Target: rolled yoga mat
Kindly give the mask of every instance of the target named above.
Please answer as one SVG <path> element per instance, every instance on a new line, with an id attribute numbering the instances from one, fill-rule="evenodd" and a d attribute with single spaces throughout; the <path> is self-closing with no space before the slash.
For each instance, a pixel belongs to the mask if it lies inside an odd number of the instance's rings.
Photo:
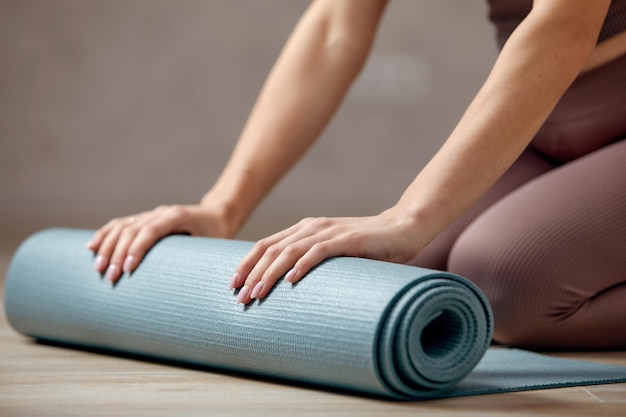
<path id="1" fill-rule="evenodd" d="M 327 260 L 310 272 L 301 282 L 293 286 L 281 280 L 266 299 L 243 308 L 226 286 L 238 263 L 253 245 L 249 242 L 180 236 L 165 237 L 150 251 L 137 270 L 113 287 L 93 270 L 93 255 L 84 247 L 94 231 L 67 229 L 50 229 L 35 234 L 22 244 L 11 262 L 5 287 L 5 303 L 8 321 L 18 332 L 43 340 L 126 353 L 361 392 L 399 399 L 424 399 L 579 384 L 626 381 L 626 368 L 550 358 L 514 349 L 490 350 L 480 363 L 490 343 L 492 324 L 490 309 L 482 293 L 468 280 L 448 273 L 365 259 L 340 257 Z"/>

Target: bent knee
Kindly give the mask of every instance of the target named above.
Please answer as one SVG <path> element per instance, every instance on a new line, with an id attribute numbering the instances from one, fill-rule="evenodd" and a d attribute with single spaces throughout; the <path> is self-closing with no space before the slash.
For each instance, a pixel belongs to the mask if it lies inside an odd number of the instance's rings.
<path id="1" fill-rule="evenodd" d="M 554 304 L 554 298 L 560 296 L 553 280 L 549 278 L 550 266 L 545 264 L 540 248 L 521 249 L 515 240 L 477 239 L 467 236 L 461 236 L 450 255 L 448 269 L 452 272 L 468 279 L 477 285 L 485 295 L 493 311 L 494 323 L 494 340 L 503 344 L 528 347 L 541 345 L 543 337 L 555 326 L 559 319 L 558 315 L 554 315 L 550 306 Z"/>
<path id="2" fill-rule="evenodd" d="M 572 274 L 565 274 L 553 265 L 541 261 L 541 253 L 535 255 L 533 250 L 526 250 L 524 256 L 505 256 L 508 252 L 504 246 L 501 251 L 475 243 L 467 246 L 457 245 L 450 258 L 449 270 L 454 273 L 466 277 L 477 285 L 485 295 L 493 311 L 494 323 L 494 340 L 502 344 L 526 348 L 545 348 L 550 349 L 579 347 L 584 348 L 610 346 L 610 341 L 602 342 L 602 333 L 594 324 L 594 313 L 588 310 L 589 302 L 596 299 L 596 293 L 590 293 L 567 280 Z"/>

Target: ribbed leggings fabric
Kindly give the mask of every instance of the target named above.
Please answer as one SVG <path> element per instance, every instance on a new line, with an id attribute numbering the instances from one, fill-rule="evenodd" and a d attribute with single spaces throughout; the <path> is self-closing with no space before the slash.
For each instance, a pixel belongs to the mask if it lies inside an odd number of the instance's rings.
<path id="1" fill-rule="evenodd" d="M 527 149 L 505 175 L 464 215 L 427 246 L 412 263 L 419 266 L 451 271 L 469 278 L 484 291 L 494 310 L 495 328 L 494 338 L 497 342 L 530 348 L 569 349 L 626 349 L 626 140 L 622 140 L 558 167 L 533 149 Z"/>

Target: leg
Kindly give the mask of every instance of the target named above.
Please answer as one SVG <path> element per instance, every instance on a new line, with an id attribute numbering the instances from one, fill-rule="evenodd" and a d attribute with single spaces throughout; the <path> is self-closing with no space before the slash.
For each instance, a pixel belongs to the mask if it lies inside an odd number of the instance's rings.
<path id="1" fill-rule="evenodd" d="M 484 213 L 459 237 L 450 255 L 450 270 L 474 281 L 485 292 L 494 310 L 495 324 L 495 340 L 502 343 L 541 348 L 626 349 L 626 236 L 626 140 L 622 140 L 546 173 L 507 196 Z"/>
<path id="2" fill-rule="evenodd" d="M 552 169 L 554 165 L 535 152 L 529 149 L 524 152 L 515 163 L 485 195 L 479 200 L 461 217 L 451 225 L 428 245 L 420 254 L 409 263 L 413 265 L 434 269 L 447 270 L 448 258 L 451 249 L 459 235 L 482 213 L 490 206 L 510 192 L 532 179 Z"/>

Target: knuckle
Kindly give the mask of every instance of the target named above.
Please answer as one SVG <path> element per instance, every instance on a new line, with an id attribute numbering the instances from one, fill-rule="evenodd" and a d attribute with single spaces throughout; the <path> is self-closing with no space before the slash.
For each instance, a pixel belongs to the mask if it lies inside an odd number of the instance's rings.
<path id="1" fill-rule="evenodd" d="M 135 255 L 139 252 L 144 252 L 148 250 L 150 246 L 150 242 L 146 238 L 141 232 L 143 232 L 143 229 L 139 229 L 137 234 L 133 236 L 133 238 L 129 240 L 128 246 L 128 250 L 129 254 Z"/>
<path id="2" fill-rule="evenodd" d="M 298 252 L 299 252 L 297 247 L 293 244 L 289 244 L 282 251 L 285 256 L 290 257 L 296 256 Z"/>
<path id="3" fill-rule="evenodd" d="M 257 275 L 249 274 L 245 280 L 244 285 L 245 286 L 251 287 L 255 285 L 255 284 L 258 280 L 256 276 Z"/>
<path id="4" fill-rule="evenodd" d="M 268 247 L 265 252 L 268 256 L 272 257 L 276 257 L 279 256 L 282 251 L 282 249 L 277 245 L 272 245 Z"/>
<path id="5" fill-rule="evenodd" d="M 99 229 L 94 233 L 93 240 L 100 241 L 107 235 L 103 229 Z"/>
<path id="6" fill-rule="evenodd" d="M 107 259 L 109 258 L 111 254 L 111 250 L 104 246 L 103 246 L 101 247 L 100 247 L 97 253 L 97 255 Z"/>
<path id="7" fill-rule="evenodd" d="M 298 260 L 298 261 L 294 266 L 300 276 L 306 275 L 315 265 L 315 263 L 311 261 L 309 257 L 307 256 L 306 256 L 302 258 Z"/>
<path id="8" fill-rule="evenodd" d="M 104 225 L 98 229 L 97 233 L 101 233 L 103 234 L 108 231 L 113 227 L 115 223 L 115 219 L 109 219 Z"/>
<path id="9" fill-rule="evenodd" d="M 267 283 L 271 281 L 273 276 L 275 275 L 275 271 L 273 267 L 271 267 L 267 269 L 260 278 L 259 281 L 262 282 Z"/>
<path id="10" fill-rule="evenodd" d="M 127 255 L 132 256 L 136 258 L 142 258 L 145 253 L 146 250 L 143 248 L 139 242 L 133 242 L 128 248 Z"/>
<path id="11" fill-rule="evenodd" d="M 321 242 L 314 244 L 311 249 L 311 253 L 322 256 L 326 255 L 329 251 L 330 247 L 329 243 L 325 242 Z"/>
<path id="12" fill-rule="evenodd" d="M 121 225 L 124 221 L 122 217 L 116 217 L 112 219 L 111 219 L 109 223 L 107 223 L 111 226 L 117 226 Z"/>
<path id="13" fill-rule="evenodd" d="M 98 253 L 101 254 L 106 254 L 110 255 L 112 252 L 115 246 L 116 241 L 114 241 L 109 235 L 102 243 L 99 249 Z"/>
<path id="14" fill-rule="evenodd" d="M 311 217 L 307 217 L 303 219 L 299 222 L 302 225 L 306 225 L 310 224 L 315 221 L 315 218 Z"/>
<path id="15" fill-rule="evenodd" d="M 320 217 L 316 219 L 315 218 L 314 224 L 316 227 L 321 228 L 325 228 L 329 227 L 332 223 L 331 219 L 330 219 L 326 217 Z"/>
<path id="16" fill-rule="evenodd" d="M 176 218 L 180 218 L 185 217 L 188 213 L 188 212 L 187 208 L 181 205 L 173 205 L 168 208 L 168 213 L 172 216 Z"/>
<path id="17" fill-rule="evenodd" d="M 256 242 L 254 246 L 254 249 L 261 252 L 265 252 L 270 245 L 270 242 L 265 238 Z"/>
<path id="18" fill-rule="evenodd" d="M 133 226 L 134 226 L 134 224 L 129 222 L 127 217 L 125 218 L 117 218 L 116 221 L 115 228 L 117 228 L 122 233 Z"/>
<path id="19" fill-rule="evenodd" d="M 135 235 L 139 229 L 137 225 L 133 224 L 126 224 L 125 226 L 124 224 L 122 231 L 121 230 L 122 235 L 127 236 L 131 235 Z"/>
<path id="20" fill-rule="evenodd" d="M 116 249 L 111 257 L 110 263 L 117 265 L 121 265 L 125 256 L 125 254 L 121 251 L 122 250 Z"/>

